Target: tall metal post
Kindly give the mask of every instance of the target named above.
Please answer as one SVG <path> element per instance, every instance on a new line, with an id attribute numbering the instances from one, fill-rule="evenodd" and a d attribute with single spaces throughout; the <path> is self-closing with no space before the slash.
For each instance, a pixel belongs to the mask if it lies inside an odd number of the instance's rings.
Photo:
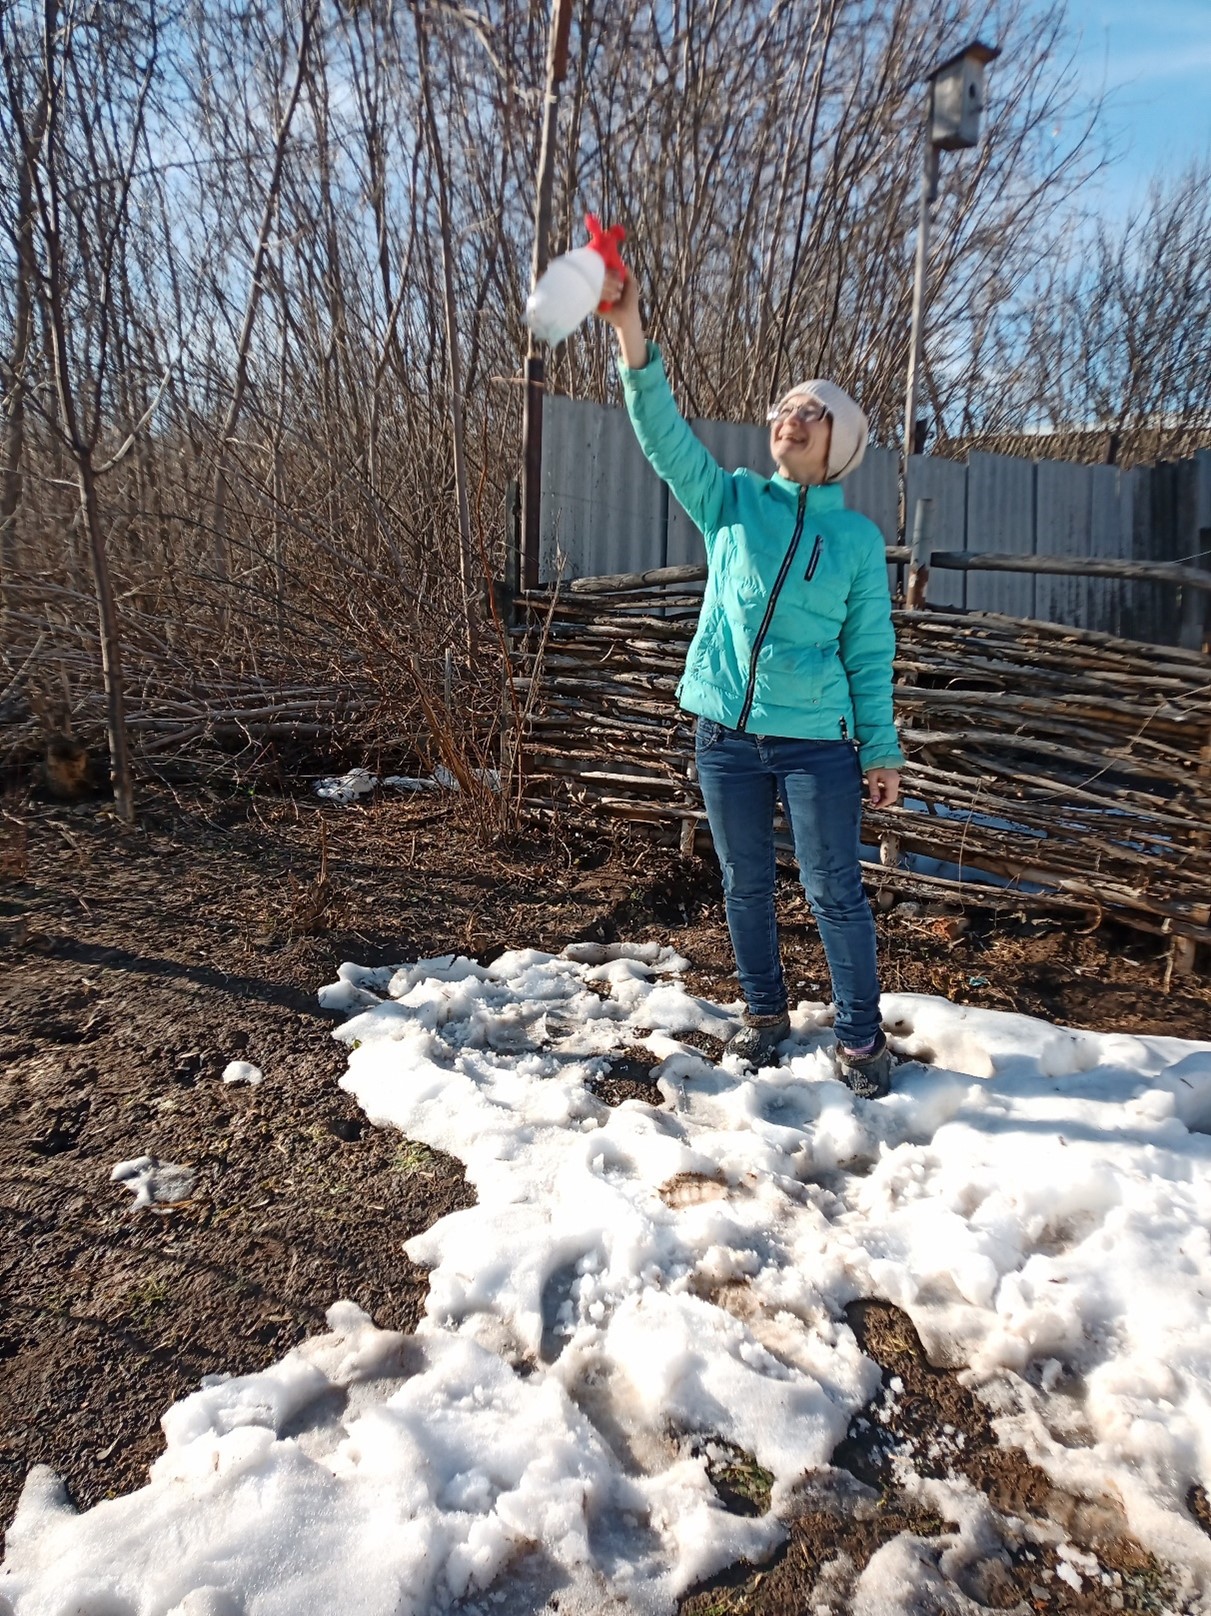
<path id="1" fill-rule="evenodd" d="M 923 349 L 927 288 L 928 252 L 932 205 L 937 196 L 939 161 L 938 149 L 932 140 L 933 106 L 934 87 L 931 83 L 927 100 L 912 315 L 911 337 L 907 381 L 904 432 L 904 468 L 915 447 L 917 401 Z"/>
<path id="2" fill-rule="evenodd" d="M 535 283 L 546 267 L 548 257 L 558 113 L 559 87 L 567 72 L 572 0 L 552 0 L 552 16 L 549 36 L 544 110 L 538 169 L 538 190 L 532 270 Z M 531 332 L 527 347 L 523 423 L 521 581 L 523 589 L 534 589 L 538 585 L 542 410 L 545 381 L 543 357 Z"/>

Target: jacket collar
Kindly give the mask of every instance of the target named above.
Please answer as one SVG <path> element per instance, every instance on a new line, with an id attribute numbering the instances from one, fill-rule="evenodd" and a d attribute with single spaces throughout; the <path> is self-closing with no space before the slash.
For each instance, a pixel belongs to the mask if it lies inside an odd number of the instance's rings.
<path id="1" fill-rule="evenodd" d="M 845 508 L 843 488 L 839 483 L 823 485 L 808 485 L 806 509 L 809 513 L 815 513 Z M 770 488 L 797 501 L 801 485 L 776 472 L 769 480 Z"/>

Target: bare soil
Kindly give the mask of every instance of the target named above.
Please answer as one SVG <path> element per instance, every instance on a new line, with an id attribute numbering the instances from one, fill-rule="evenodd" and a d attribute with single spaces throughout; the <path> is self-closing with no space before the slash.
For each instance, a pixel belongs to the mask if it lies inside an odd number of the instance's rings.
<path id="1" fill-rule="evenodd" d="M 410 1330 L 423 1309 L 427 1277 L 404 1258 L 403 1242 L 471 1198 L 457 1163 L 367 1122 L 338 1084 L 346 1060 L 314 995 L 343 959 L 376 965 L 459 951 L 488 961 L 509 946 L 560 947 L 573 939 L 663 939 L 691 959 L 693 988 L 725 1002 L 736 998 L 716 871 L 619 830 L 552 827 L 494 846 L 446 800 L 425 796 L 336 806 L 313 799 L 144 790 L 136 827 L 124 830 L 102 804 L 59 805 L 10 792 L 0 820 L 0 1526 L 8 1524 L 30 1465 L 52 1465 L 81 1508 L 140 1486 L 162 1445 L 158 1416 L 209 1372 L 252 1372 L 321 1328 L 328 1304 L 349 1296 L 385 1328 Z M 821 1600 L 836 1609 L 874 1550 L 902 1529 L 931 1539 L 946 1527 L 904 1495 L 895 1478 L 896 1443 L 911 1440 L 919 1455 L 946 1425 L 966 1434 L 961 1454 L 944 1442 L 945 1457 L 1004 1513 L 1060 1521 L 1075 1542 L 1093 1543 L 1127 1611 L 1164 1610 L 1168 1578 L 1092 1501 L 1060 1499 L 1021 1454 L 999 1446 L 986 1411 L 951 1372 L 931 1368 L 904 1316 L 873 1302 L 852 1315 L 864 1346 L 907 1391 L 859 1414 L 773 1566 L 737 1569 L 685 1601 L 686 1612 L 802 1612 Z M 1111 929 L 1077 936 L 1046 920 L 880 914 L 884 985 L 1103 1029 L 1211 1036 L 1211 981 L 1199 974 L 1162 993 L 1163 955 L 1153 939 Z M 1096 1604 L 1055 1576 L 1055 1563 L 1024 1538 L 974 1594 L 990 1607 L 1080 1613 L 1120 1608 L 1103 1587 Z M 194 1168 L 194 1193 L 174 1208 L 131 1216 L 129 1190 L 109 1179 L 114 1163 L 145 1154 Z M 826 997 L 824 958 L 801 896 L 788 879 L 782 897 L 784 955 L 793 997 Z M 650 1098 L 643 1050 L 628 1051 L 598 1087 L 603 1099 Z M 761 1481 L 743 1454 L 716 1482 L 728 1507 L 753 1508 Z M 266 1074 L 260 1088 L 222 1083 L 231 1059 L 251 1060 Z M 1192 1494 L 1190 1510 L 1207 1527 L 1207 1499 Z"/>

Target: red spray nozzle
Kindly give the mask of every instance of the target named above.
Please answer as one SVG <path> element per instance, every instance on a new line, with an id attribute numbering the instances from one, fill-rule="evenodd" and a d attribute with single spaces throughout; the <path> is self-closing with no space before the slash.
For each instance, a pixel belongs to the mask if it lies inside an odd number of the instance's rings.
<path id="1" fill-rule="evenodd" d="M 590 237 L 588 245 L 603 258 L 607 271 L 613 271 L 625 281 L 628 272 L 619 252 L 619 245 L 625 238 L 625 229 L 617 224 L 605 229 L 595 215 L 587 213 L 584 221 Z M 613 306 L 603 301 L 598 308 L 603 310 Z"/>

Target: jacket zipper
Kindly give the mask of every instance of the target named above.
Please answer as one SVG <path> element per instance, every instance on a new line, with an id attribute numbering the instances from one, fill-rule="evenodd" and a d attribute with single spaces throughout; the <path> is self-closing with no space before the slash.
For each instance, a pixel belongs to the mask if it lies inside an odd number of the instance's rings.
<path id="1" fill-rule="evenodd" d="M 753 703 L 758 659 L 778 598 L 796 554 L 804 523 L 807 495 L 807 487 L 802 487 L 799 494 L 796 524 L 790 543 L 776 579 L 751 653 L 749 674 L 744 702 L 736 728 L 739 732 L 745 730 Z"/>

